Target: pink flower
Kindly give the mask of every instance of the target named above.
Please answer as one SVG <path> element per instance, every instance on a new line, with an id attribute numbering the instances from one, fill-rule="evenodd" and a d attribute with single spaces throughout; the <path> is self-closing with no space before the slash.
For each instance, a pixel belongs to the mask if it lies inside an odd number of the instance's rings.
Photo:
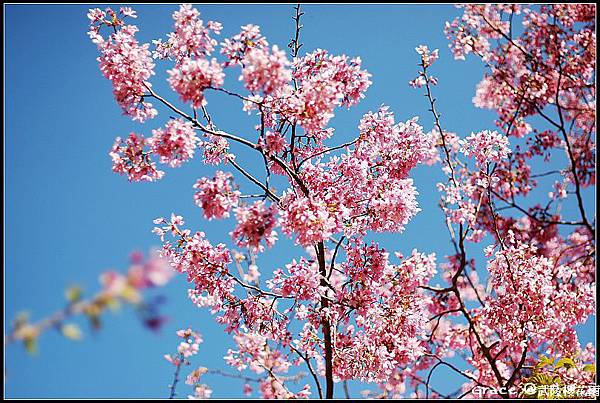
<path id="1" fill-rule="evenodd" d="M 310 263 L 302 257 L 298 263 L 295 259 L 291 263 L 286 265 L 287 273 L 285 273 L 280 269 L 275 270 L 273 274 L 273 279 L 269 281 L 269 287 L 275 292 L 279 293 L 284 296 L 293 298 L 300 301 L 307 300 L 316 302 L 320 297 L 318 293 L 318 289 L 320 284 L 320 274 L 316 262 Z"/>
<path id="2" fill-rule="evenodd" d="M 267 206 L 264 201 L 256 201 L 250 207 L 244 206 L 240 206 L 236 208 L 235 213 L 236 219 L 238 223 L 231 235 L 236 241 L 237 245 L 242 247 L 246 246 L 250 247 L 252 251 L 264 251 L 264 246 L 260 243 L 264 239 L 266 245 L 271 248 L 277 239 L 277 234 L 273 229 L 277 222 L 277 207 L 274 205 Z"/>
<path id="3" fill-rule="evenodd" d="M 242 60 L 242 75 L 240 78 L 244 83 L 247 89 L 252 92 L 257 92 L 261 91 L 265 94 L 269 94 L 274 92 L 286 85 L 291 79 L 290 63 L 287 59 L 285 51 L 279 50 L 277 46 L 273 46 L 271 54 L 268 48 L 264 47 L 256 47 L 251 49 L 247 52 Z"/>
<path id="4" fill-rule="evenodd" d="M 309 246 L 317 242 L 322 241 L 337 232 L 343 229 L 343 221 L 334 214 L 331 214 L 326 203 L 312 200 L 308 198 L 296 195 L 292 193 L 288 193 L 282 200 L 282 209 L 280 215 L 280 224 L 284 233 L 289 236 L 296 235 L 296 242 L 303 246 Z"/>
<path id="5" fill-rule="evenodd" d="M 189 396 L 190 399 L 209 399 L 211 396 L 213 391 L 207 385 L 203 384 L 199 385 L 194 386 L 194 394 L 193 396 Z"/>
<path id="6" fill-rule="evenodd" d="M 177 336 L 183 339 L 179 344 L 177 351 L 183 358 L 187 358 L 198 353 L 199 346 L 203 341 L 201 335 L 188 328 L 176 331 Z"/>
<path id="7" fill-rule="evenodd" d="M 466 156 L 475 158 L 479 166 L 482 167 L 489 163 L 499 163 L 511 153 L 509 146 L 509 142 L 507 137 L 495 131 L 485 130 L 477 133 L 473 133 L 463 141 L 461 150 Z"/>
<path id="8" fill-rule="evenodd" d="M 208 372 L 208 369 L 204 367 L 199 367 L 190 373 L 187 377 L 185 383 L 189 385 L 193 385 L 199 382 L 201 376 L 207 372 Z"/>
<path id="9" fill-rule="evenodd" d="M 272 131 L 268 130 L 265 135 L 265 139 L 259 139 L 259 144 L 264 151 L 265 151 L 267 155 L 272 155 L 280 153 L 284 151 L 288 145 L 286 141 L 284 136 L 277 132 Z"/>
<path id="10" fill-rule="evenodd" d="M 152 152 L 160 157 L 160 162 L 164 164 L 168 164 L 172 167 L 176 167 L 180 166 L 182 162 L 189 160 L 193 157 L 198 139 L 194 130 L 192 123 L 184 121 L 181 119 L 172 119 L 166 125 L 164 129 L 159 129 L 153 130 L 153 137 L 148 140 L 150 144 Z"/>
<path id="11" fill-rule="evenodd" d="M 438 59 L 439 55 L 439 50 L 437 49 L 430 51 L 427 46 L 423 45 L 421 45 L 416 48 L 415 49 L 417 53 L 421 56 L 421 60 L 424 67 L 429 67 Z"/>
<path id="12" fill-rule="evenodd" d="M 203 178 L 199 179 L 193 187 L 198 190 L 194 195 L 195 203 L 203 209 L 204 215 L 207 219 L 229 217 L 229 211 L 238 204 L 240 193 L 238 190 L 234 190 L 232 181 L 233 175 L 230 173 L 225 173 L 221 171 L 217 171 L 213 179 Z"/>
<path id="13" fill-rule="evenodd" d="M 130 133 L 129 137 L 124 141 L 119 137 L 115 138 L 115 142 L 109 154 L 113 162 L 113 171 L 120 174 L 126 174 L 130 181 L 153 181 L 162 178 L 164 172 L 156 169 L 155 163 L 150 160 L 150 151 L 144 151 L 144 147 L 148 145 L 149 141 L 142 136 L 135 133 Z"/>
<path id="14" fill-rule="evenodd" d="M 187 59 L 181 63 L 178 67 L 168 71 L 169 75 L 168 81 L 174 91 L 178 93 L 184 102 L 191 102 L 194 108 L 199 108 L 206 105 L 206 101 L 204 97 L 204 90 L 211 87 L 217 88 L 223 85 L 224 79 L 224 74 L 221 65 L 213 58 L 210 62 L 206 59 L 199 59 L 195 60 Z"/>
<path id="15" fill-rule="evenodd" d="M 229 59 L 225 64 L 226 67 L 236 64 L 241 64 L 242 60 L 249 51 L 253 49 L 261 49 L 267 47 L 268 43 L 264 37 L 260 33 L 260 27 L 250 24 L 241 27 L 241 32 L 230 39 L 226 39 L 221 45 L 221 53 Z"/>
<path id="16" fill-rule="evenodd" d="M 178 64 L 187 59 L 195 59 L 204 58 L 212 53 L 217 43 L 215 39 L 211 38 L 211 31 L 216 34 L 220 33 L 222 27 L 220 23 L 209 21 L 205 27 L 203 20 L 199 18 L 200 12 L 188 4 L 182 4 L 179 9 L 173 13 L 174 27 L 174 31 L 168 35 L 168 40 L 164 43 L 160 40 L 154 41 L 156 49 L 153 53 L 153 57 L 163 59 L 172 58 L 176 60 Z"/>
<path id="17" fill-rule="evenodd" d="M 122 109 L 124 114 L 130 116 L 135 120 L 142 122 L 148 119 L 154 118 L 157 114 L 151 103 L 147 102 L 144 97 L 151 85 L 148 80 L 154 73 L 154 65 L 149 50 L 149 44 L 140 45 L 135 38 L 135 34 L 139 29 L 134 25 L 125 25 L 112 10 L 108 9 L 106 13 L 97 9 L 89 11 L 90 29 L 88 33 L 93 42 L 96 43 L 101 54 L 98 60 L 102 74 L 112 82 L 115 99 Z M 116 30 L 106 38 L 102 37 L 99 33 L 101 26 L 108 23 Z M 123 15 L 132 17 L 136 15 L 131 9 L 122 9 Z M 112 20 L 107 22 L 104 18 L 110 13 Z"/>
<path id="18" fill-rule="evenodd" d="M 361 68 L 361 61 L 359 57 L 349 60 L 347 56 L 330 56 L 327 51 L 319 49 L 312 53 L 295 60 L 292 67 L 293 77 L 299 85 L 297 91 L 290 85 L 282 86 L 273 96 L 265 100 L 265 106 L 285 116 L 289 119 L 294 119 L 309 133 L 322 130 L 333 116 L 334 108 L 342 106 L 352 106 L 358 103 L 370 85 L 370 74 Z"/>

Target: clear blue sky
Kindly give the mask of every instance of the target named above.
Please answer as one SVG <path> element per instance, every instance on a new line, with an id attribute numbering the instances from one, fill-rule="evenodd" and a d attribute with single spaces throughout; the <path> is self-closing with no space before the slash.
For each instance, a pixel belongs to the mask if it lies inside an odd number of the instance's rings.
<path id="1" fill-rule="evenodd" d="M 126 269 L 129 251 L 159 246 L 151 231 L 153 218 L 176 212 L 184 216 L 192 228 L 204 230 L 214 242 L 227 241 L 231 221 L 206 222 L 193 202 L 191 186 L 198 177 L 212 175 L 215 169 L 196 159 L 178 169 L 165 168 L 166 178 L 156 183 L 134 184 L 111 172 L 111 161 L 107 154 L 115 138 L 136 131 L 149 135 L 151 129 L 162 126 L 170 116 L 163 108 L 158 118 L 142 126 L 123 116 L 112 96 L 110 82 L 102 77 L 96 60 L 97 51 L 86 35 L 88 6 L 5 5 L 5 204 L 5 319 L 10 321 L 23 309 L 30 311 L 34 321 L 62 307 L 64 287 L 73 283 L 83 284 L 90 293 L 96 289 L 98 273 L 109 268 Z M 440 49 L 440 59 L 432 70 L 441 82 L 435 90 L 444 127 L 464 137 L 475 131 L 493 128 L 493 113 L 473 108 L 471 99 L 484 70 L 476 60 L 453 61 L 443 31 L 444 22 L 455 17 L 460 11 L 449 5 L 306 5 L 301 38 L 306 52 L 321 47 L 333 53 L 362 57 L 364 67 L 373 74 L 373 83 L 362 103 L 350 110 L 339 110 L 331 124 L 337 130 L 331 144 L 341 144 L 356 135 L 359 116 L 386 103 L 401 121 L 417 116 L 428 131 L 432 124 L 422 92 L 406 85 L 417 73 L 415 46 L 423 44 Z M 222 359 L 231 343 L 207 312 L 195 308 L 186 297 L 186 279 L 180 276 L 162 291 L 169 298 L 163 309 L 171 317 L 160 336 L 143 330 L 133 312 L 127 310 L 106 316 L 104 330 L 93 336 L 87 328 L 84 342 L 71 342 L 51 332 L 41 338 L 38 357 L 29 357 L 19 345 L 6 348 L 6 397 L 167 397 L 173 369 L 162 357 L 176 348 L 175 330 L 190 325 L 202 333 L 205 341 L 193 364 L 227 369 Z M 452 250 L 436 204 L 439 196 L 434 184 L 440 179 L 438 167 L 417 169 L 414 176 L 422 210 L 407 227 L 405 233 L 377 237 L 388 250 L 436 252 L 440 258 Z M 243 24 L 258 24 L 270 43 L 285 48 L 292 34 L 292 5 L 199 5 L 203 18 L 220 21 L 225 26 L 220 39 L 235 35 Z M 174 5 L 138 5 L 139 39 L 146 42 L 166 35 L 171 30 Z M 207 100 L 214 119 L 223 129 L 242 134 L 250 132 L 252 120 L 241 111 L 239 102 L 218 95 Z M 287 240 L 260 261 L 264 273 L 291 260 L 297 252 Z M 204 380 L 214 389 L 214 397 L 241 396 L 242 382 L 210 376 Z M 174 99 L 167 86 L 162 64 L 153 80 L 156 90 Z M 456 380 L 440 369 L 435 384 L 448 391 L 456 389 Z M 581 332 L 583 342 L 595 339 L 591 321 Z M 238 71 L 230 72 L 226 82 L 237 86 Z M 255 170 L 262 161 L 245 158 Z M 179 396 L 186 396 L 190 389 L 181 384 Z M 593 210 L 593 196 L 588 192 L 586 201 Z M 364 387 L 352 384 L 353 395 Z"/>

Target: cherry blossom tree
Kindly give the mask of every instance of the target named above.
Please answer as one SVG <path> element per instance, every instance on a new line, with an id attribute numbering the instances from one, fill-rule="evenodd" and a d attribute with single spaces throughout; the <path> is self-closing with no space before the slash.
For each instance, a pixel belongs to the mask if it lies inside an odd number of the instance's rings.
<path id="1" fill-rule="evenodd" d="M 378 387 L 367 396 L 392 397 L 515 397 L 533 394 L 522 385 L 587 385 L 595 381 L 595 346 L 580 346 L 575 328 L 595 313 L 595 214 L 585 209 L 582 193 L 595 185 L 595 5 L 560 4 L 529 7 L 517 5 L 466 5 L 459 17 L 445 26 L 454 58 L 478 57 L 487 69 L 473 100 L 475 106 L 497 112 L 496 128 L 458 136 L 445 127 L 434 93 L 438 80 L 431 73 L 440 54 L 424 45 L 416 47 L 417 77 L 409 84 L 425 93 L 424 113 L 430 113 L 436 125 L 426 131 L 414 116 L 399 118 L 386 105 L 361 117 L 354 140 L 337 146 L 330 120 L 340 108 L 349 108 L 361 101 L 374 78 L 362 67 L 360 58 L 333 54 L 323 49 L 301 54 L 301 6 L 294 7 L 292 39 L 287 48 L 269 43 L 256 25 L 246 25 L 232 38 L 216 39 L 223 28 L 219 22 L 202 20 L 199 10 L 185 4 L 173 13 L 173 32 L 147 45 L 136 40 L 135 10 L 91 9 L 89 37 L 98 46 L 100 71 L 112 83 L 114 96 L 125 116 L 148 124 L 162 112 L 171 117 L 148 136 L 134 132 L 116 139 L 110 153 L 114 171 L 133 181 L 158 181 L 166 174 L 157 164 L 175 168 L 197 157 L 216 168 L 214 176 L 199 178 L 187 197 L 198 205 L 206 219 L 235 218 L 230 245 L 212 243 L 202 231 L 188 228 L 176 211 L 154 220 L 154 231 L 163 244 L 161 254 L 190 282 L 189 299 L 200 308 L 208 308 L 237 345 L 224 358 L 236 370 L 254 372 L 263 398 L 334 397 L 335 384 L 355 379 Z M 411 171 L 422 163 L 442 171 L 446 179 L 438 184 L 442 212 L 455 253 L 448 256 L 415 250 L 408 256 L 387 251 L 366 237 L 375 233 L 401 233 L 418 211 L 437 207 L 419 205 Z M 244 134 L 228 132 L 226 123 L 213 120 L 209 100 L 213 93 L 224 93 L 256 119 Z M 180 370 L 198 350 L 201 335 L 190 329 L 177 332 L 182 340 L 176 354 L 166 357 L 177 369 L 170 393 L 173 398 Z M 285 267 L 257 267 L 256 256 L 275 252 L 281 236 L 291 238 L 305 253 L 290 257 Z M 432 382 L 440 365 L 456 373 L 465 383 L 451 396 L 438 392 Z M 253 175 L 236 156 L 235 147 L 249 148 L 264 165 L 264 176 Z M 175 94 L 169 98 L 152 87 L 157 59 L 171 64 L 164 77 Z M 186 378 L 198 398 L 210 397 L 210 387 L 198 381 L 208 369 L 200 367 Z M 562 160 L 562 169 L 535 173 L 535 167 L 552 158 Z M 310 375 L 295 388 L 288 372 L 299 366 Z M 238 76 L 245 89 L 240 92 L 224 87 L 225 75 Z M 546 201 L 535 195 L 545 178 L 554 178 Z M 470 252 L 474 247 L 486 252 L 487 262 L 476 262 Z M 465 370 L 453 362 L 457 356 L 469 367 Z"/>

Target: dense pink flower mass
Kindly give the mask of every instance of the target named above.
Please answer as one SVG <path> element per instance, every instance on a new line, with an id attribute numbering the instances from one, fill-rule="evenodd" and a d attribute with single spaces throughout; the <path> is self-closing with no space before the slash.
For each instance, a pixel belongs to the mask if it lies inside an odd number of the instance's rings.
<path id="1" fill-rule="evenodd" d="M 241 205 L 235 209 L 235 214 L 238 224 L 231 235 L 236 241 L 237 245 L 242 247 L 246 246 L 255 251 L 263 251 L 264 248 L 260 241 L 264 240 L 266 245 L 271 248 L 277 239 L 277 234 L 273 229 L 277 222 L 277 208 L 273 205 L 269 206 L 263 201 L 258 201 L 249 206 Z"/>
<path id="2" fill-rule="evenodd" d="M 173 119 L 168 122 L 164 129 L 159 129 L 153 130 L 153 137 L 149 140 L 152 152 L 160 157 L 160 162 L 164 164 L 168 164 L 172 167 L 178 167 L 183 162 L 187 161 L 193 157 L 198 139 L 192 124 L 180 119 Z"/>
<path id="3" fill-rule="evenodd" d="M 463 145 L 461 149 L 467 157 L 474 157 L 480 166 L 485 166 L 486 163 L 499 163 L 511 153 L 509 146 L 507 137 L 495 131 L 484 130 L 480 132 L 472 134 L 463 141 Z"/>
<path id="4" fill-rule="evenodd" d="M 214 88 L 222 86 L 224 81 L 224 76 L 221 65 L 214 58 L 210 60 L 204 59 L 197 59 L 195 60 L 187 59 L 177 67 L 169 71 L 169 83 L 174 91 L 178 93 L 183 101 L 187 102 L 191 102 L 195 109 L 207 105 L 204 95 L 204 91 L 208 88 L 214 87 Z"/>
<path id="5" fill-rule="evenodd" d="M 148 80 L 154 73 L 154 68 L 148 44 L 140 45 L 134 36 L 139 29 L 132 25 L 125 25 L 120 18 L 136 16 L 130 12 L 120 11 L 121 16 L 108 7 L 105 12 L 98 9 L 90 10 L 88 16 L 90 20 L 90 29 L 88 33 L 93 42 L 97 44 L 101 55 L 98 59 L 100 69 L 105 77 L 112 81 L 114 97 L 122 109 L 124 114 L 131 116 L 133 120 L 144 121 L 155 117 L 157 113 L 152 104 L 144 100 L 144 96 L 151 85 Z M 115 32 L 104 38 L 99 32 L 104 25 L 115 28 Z"/>
<path id="6" fill-rule="evenodd" d="M 340 106 L 352 106 L 356 104 L 364 97 L 364 93 L 371 84 L 369 73 L 361 69 L 361 58 L 354 58 L 350 60 L 345 56 L 332 56 L 325 50 L 319 49 L 297 60 L 293 66 L 293 78 L 299 82 L 299 90 L 294 93 L 291 100 L 282 109 L 289 109 L 294 118 L 297 119 L 299 125 L 309 132 L 316 131 L 325 127 L 333 115 L 334 108 Z"/>
<path id="7" fill-rule="evenodd" d="M 257 92 L 261 91 L 265 94 L 270 94 L 285 86 L 291 79 L 291 70 L 289 69 L 290 63 L 287 59 L 285 52 L 281 50 L 275 45 L 271 52 L 266 48 L 260 48 L 256 47 L 251 49 L 247 52 L 242 60 L 243 69 L 241 78 L 244 82 L 247 89 L 252 92 Z"/>
<path id="8" fill-rule="evenodd" d="M 179 62 L 189 58 L 194 59 L 199 58 L 203 58 L 213 52 L 217 43 L 216 39 L 211 38 L 211 32 L 215 34 L 219 34 L 222 28 L 221 24 L 213 21 L 209 21 L 206 26 L 200 18 L 200 12 L 189 4 L 185 4 L 180 6 L 179 10 L 173 13 L 174 27 L 174 32 L 170 33 L 166 42 L 159 40 L 153 41 L 156 47 L 154 53 L 154 57 L 162 59 L 171 58 Z"/>
<path id="9" fill-rule="evenodd" d="M 157 169 L 155 163 L 151 161 L 149 152 L 144 150 L 149 144 L 149 140 L 135 133 L 131 133 L 124 142 L 121 138 L 117 137 L 113 146 L 109 154 L 113 162 L 113 171 L 120 174 L 126 174 L 130 181 L 153 181 L 162 178 L 164 172 Z"/>
<path id="10" fill-rule="evenodd" d="M 295 35 L 288 47 L 269 44 L 258 26 L 249 24 L 219 45 L 212 37 L 223 29 L 218 22 L 203 23 L 198 10 L 186 4 L 173 14 L 175 25 L 166 42 L 156 41 L 155 57 L 174 60 L 175 66 L 167 71 L 169 85 L 185 104 L 181 108 L 153 90 L 148 81 L 153 72 L 147 45 L 139 45 L 133 37 L 138 28 L 124 24 L 122 18 L 135 16 L 134 10 L 90 10 L 92 40 L 100 46 L 102 71 L 114 82 L 116 100 L 138 121 L 155 115 L 143 98 L 153 97 L 174 117 L 148 139 L 134 133 L 112 146 L 113 169 L 135 181 L 153 181 L 163 176 L 150 157 L 174 168 L 197 156 L 216 170 L 194 183 L 194 200 L 206 220 L 225 218 L 223 243 L 212 242 L 202 230 L 185 229 L 182 216 L 156 219 L 154 231 L 163 244 L 162 254 L 176 271 L 185 274 L 191 285 L 188 296 L 196 306 L 209 309 L 237 345 L 224 356 L 227 365 L 256 377 L 238 376 L 245 381 L 244 393 L 269 398 L 333 397 L 336 384 L 355 379 L 374 387 L 364 393 L 368 397 L 529 397 L 523 386 L 591 382 L 589 366 L 595 355 L 593 347 L 582 347 L 576 329 L 595 313 L 595 215 L 587 210 L 584 193 L 595 181 L 595 5 L 462 5 L 463 15 L 445 26 L 454 58 L 479 57 L 487 69 L 473 96 L 474 106 L 494 110 L 498 119 L 469 134 L 448 131 L 433 92 L 439 80 L 430 74 L 444 53 L 419 44 L 415 57 L 419 71 L 409 85 L 426 95 L 423 109 L 431 114 L 433 125 L 425 130 L 417 118 L 384 106 L 366 113 L 344 137 L 328 126 L 339 109 L 357 105 L 364 97 L 372 81 L 360 58 L 334 54 L 322 49 L 300 54 L 301 8 L 295 7 Z M 373 239 L 374 233 L 395 233 L 393 245 L 411 250 L 402 233 L 421 210 L 439 209 L 450 242 L 437 253 L 414 250 L 408 255 L 386 250 L 383 239 Z M 250 115 L 252 125 L 238 133 L 229 132 L 232 122 L 217 120 L 205 98 L 208 92 L 218 92 Z M 457 391 L 446 396 L 434 387 L 440 365 L 461 380 Z M 198 343 L 192 331 L 169 360 L 177 366 L 196 353 Z M 198 397 L 210 397 L 210 388 L 198 382 L 207 369 L 198 368 L 186 378 Z M 439 203 L 423 203 L 418 194 L 436 187 L 440 193 Z M 225 85 L 225 71 L 240 75 L 240 91 Z M 290 255 L 279 265 L 269 255 L 280 248 Z M 420 169 L 439 184 L 413 179 L 414 169 Z M 99 27 L 106 25 L 115 31 L 107 40 L 100 36 Z M 295 247 L 284 249 L 277 233 L 285 234 Z M 298 383 L 303 368 L 314 384 Z M 431 227 L 417 229 L 421 237 L 430 236 Z M 107 279 L 107 284 L 119 286 L 119 278 Z"/>
<path id="11" fill-rule="evenodd" d="M 213 179 L 205 178 L 200 179 L 193 185 L 194 189 L 198 189 L 194 195 L 194 199 L 197 205 L 203 209 L 204 215 L 207 219 L 229 217 L 229 211 L 238 204 L 240 192 L 234 189 L 232 180 L 234 176 L 230 173 L 226 173 L 221 171 L 217 171 Z"/>
<path id="12" fill-rule="evenodd" d="M 565 266 L 557 266 L 554 259 L 538 255 L 535 247 L 515 242 L 506 249 L 498 251 L 488 265 L 490 281 L 496 292 L 496 297 L 490 297 L 487 305 L 482 311 L 483 323 L 499 333 L 503 343 L 518 350 L 533 345 L 551 343 L 556 350 L 566 355 L 578 347 L 574 326 L 587 320 L 588 316 L 595 313 L 595 288 L 593 284 L 582 283 L 575 287 L 569 281 L 574 272 L 573 268 Z"/>

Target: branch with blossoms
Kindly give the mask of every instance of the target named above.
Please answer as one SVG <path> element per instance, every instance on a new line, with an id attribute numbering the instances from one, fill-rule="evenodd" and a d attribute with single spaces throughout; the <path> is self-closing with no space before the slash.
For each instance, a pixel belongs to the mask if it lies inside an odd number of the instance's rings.
<path id="1" fill-rule="evenodd" d="M 152 251 L 147 259 L 141 252 L 131 253 L 130 266 L 126 274 L 111 270 L 105 272 L 100 275 L 101 290 L 88 299 L 84 298 L 84 290 L 79 286 L 73 286 L 66 289 L 64 294 L 68 302 L 64 308 L 47 317 L 36 322 L 30 322 L 27 313 L 21 313 L 14 321 L 5 339 L 5 344 L 10 344 L 16 342 L 22 342 L 28 352 L 33 353 L 37 351 L 38 339 L 44 332 L 55 329 L 65 337 L 72 340 L 79 340 L 83 337 L 83 333 L 77 324 L 73 321 L 80 316 L 86 317 L 94 331 L 99 330 L 102 323 L 101 319 L 104 312 L 118 309 L 123 304 L 130 305 L 135 308 L 144 326 L 153 331 L 158 331 L 167 318 L 159 313 L 159 306 L 163 299 L 159 297 L 153 299 L 145 298 L 143 293 L 148 289 L 161 287 L 167 284 L 174 274 L 166 260 L 160 257 L 157 251 Z"/>
<path id="2" fill-rule="evenodd" d="M 594 143 L 595 125 L 582 121 L 582 114 L 570 114 L 568 134 L 564 102 L 568 99 L 575 103 L 575 94 L 593 94 L 589 88 L 593 75 L 580 76 L 596 61 L 591 56 L 586 59 L 587 45 L 580 49 L 573 42 L 589 35 L 594 8 L 590 6 L 555 5 L 523 10 L 525 31 L 520 38 L 509 37 L 510 25 L 522 9 L 518 5 L 466 5 L 464 15 L 445 27 L 457 59 L 471 52 L 480 56 L 491 71 L 480 84 L 474 101 L 477 106 L 499 111 L 498 126 L 505 129 L 506 136 L 489 130 L 475 133 L 463 140 L 443 130 L 431 88 L 439 82 L 427 72 L 440 53 L 421 46 L 416 49 L 421 59 L 419 76 L 408 84 L 416 88 L 424 87 L 443 154 L 448 182 L 437 184 L 443 194 L 441 203 L 456 253 L 448 261 L 450 287 L 432 289 L 441 304 L 435 310 L 436 323 L 430 338 L 433 350 L 451 351 L 450 334 L 461 339 L 460 343 L 471 351 L 462 358 L 477 369 L 478 377 L 464 386 L 465 396 L 475 396 L 473 386 L 484 386 L 489 396 L 509 397 L 519 395 L 510 389 L 527 379 L 524 370 L 538 364 L 536 359 L 546 353 L 570 360 L 581 352 L 574 327 L 595 313 L 595 249 L 594 226 L 587 218 L 582 199 L 582 181 L 575 178 L 587 178 L 587 186 L 595 184 Z M 539 184 L 533 179 L 554 174 L 565 175 L 563 184 L 555 183 L 555 191 L 549 192 L 550 202 L 545 206 L 524 207 L 516 198 L 525 196 Z M 488 234 L 496 243 L 486 248 L 488 284 L 485 288 L 480 285 L 473 261 L 467 260 L 467 243 L 480 242 Z M 565 147 L 567 168 L 541 174 L 532 173 L 531 166 L 533 158 L 542 157 L 547 163 L 553 147 Z M 574 195 L 580 221 L 565 219 L 560 214 L 560 199 L 567 199 L 569 194 Z M 582 151 L 581 157 L 590 158 L 580 172 L 570 144 L 579 141 L 584 138 L 588 149 Z M 569 381 L 576 385 L 586 385 L 593 381 L 589 374 L 579 371 L 577 376 L 553 378 L 553 384 Z M 537 115 L 554 127 L 545 130 L 533 129 L 525 119 Z M 568 60 L 572 65 L 565 70 L 579 75 L 578 85 L 563 86 L 566 75 L 561 71 Z M 459 331 L 454 323 L 439 324 L 458 314 L 467 322 L 467 328 Z M 495 203 L 504 203 L 503 212 L 514 209 L 523 214 L 520 218 L 501 214 Z M 509 138 L 525 138 L 526 151 L 519 143 L 512 152 L 509 146 Z M 552 119 L 544 109 L 547 105 L 555 107 L 560 123 Z M 475 169 L 471 170 L 460 156 L 475 159 Z M 505 38 L 509 42 L 492 47 L 490 39 Z M 583 97 L 586 112 L 595 114 L 595 108 Z M 586 360 L 594 360 L 592 344 L 587 346 Z M 480 307 L 469 310 L 465 305 L 468 300 L 478 302 Z M 563 239 L 568 227 L 574 227 L 570 235 Z M 547 45 L 549 38 L 556 42 L 554 47 Z M 573 192 L 566 191 L 570 183 L 575 187 Z M 551 212 L 552 204 L 556 204 L 556 213 Z M 544 87 L 544 94 L 534 91 Z M 539 57 L 544 50 L 550 54 Z M 549 73 L 554 68 L 558 74 Z"/>
<path id="3" fill-rule="evenodd" d="M 462 18 L 446 26 L 456 57 L 476 52 L 492 70 L 478 87 L 474 105 L 497 110 L 500 131 L 484 130 L 462 138 L 444 129 L 433 91 L 439 80 L 429 73 L 440 53 L 419 45 L 419 74 L 409 85 L 423 89 L 435 127 L 427 134 L 415 117 L 399 123 L 386 105 L 363 115 L 355 138 L 340 145 L 330 145 L 335 130 L 328 124 L 340 108 L 356 106 L 370 86 L 371 78 L 358 57 L 334 56 L 322 48 L 301 56 L 301 5 L 294 8 L 290 57 L 276 45 L 271 46 L 255 24 L 243 26 L 240 32 L 220 42 L 213 38 L 223 30 L 221 23 L 201 20 L 199 11 L 186 4 L 173 13 L 173 30 L 165 40 L 153 40 L 154 49 L 136 40 L 137 27 L 125 22 L 137 16 L 133 10 L 90 9 L 90 38 L 98 45 L 100 70 L 112 82 L 114 95 L 124 114 L 142 123 L 159 116 L 151 100 L 174 116 L 148 137 L 132 132 L 125 140 L 117 138 L 110 152 L 114 171 L 133 181 L 159 181 L 165 174 L 156 163 L 178 168 L 201 152 L 204 163 L 220 167 L 212 177 L 200 177 L 193 186 L 193 200 L 207 220 L 234 217 L 230 246 L 211 242 L 203 231 L 186 228 L 183 217 L 156 218 L 154 232 L 163 242 L 162 255 L 190 281 L 189 299 L 199 307 L 209 309 L 238 346 L 224 357 L 231 367 L 263 375 L 259 388 L 263 398 L 309 397 L 310 384 L 295 392 L 287 382 L 290 369 L 305 365 L 319 397 L 334 398 L 335 384 L 354 380 L 377 385 L 383 392 L 367 392 L 367 396 L 402 397 L 411 389 L 413 397 L 473 397 L 477 388 L 485 388 L 485 396 L 517 397 L 528 367 L 535 366 L 540 356 L 575 357 L 582 351 L 574 328 L 595 313 L 595 220 L 590 220 L 583 204 L 582 189 L 595 185 L 594 145 L 594 60 L 590 48 L 593 14 L 588 6 L 555 5 L 523 10 L 517 5 L 468 5 Z M 401 233 L 420 208 L 411 174 L 414 167 L 439 164 L 447 179 L 436 186 L 454 252 L 437 265 L 435 255 L 414 250 L 410 255 L 392 254 L 367 238 L 378 233 Z M 223 95 L 255 117 L 255 126 L 241 135 L 230 132 L 212 116 L 208 98 Z M 261 263 L 260 257 L 277 246 L 280 231 L 304 250 L 281 269 Z M 149 79 L 155 75 L 153 58 L 172 64 L 166 79 L 184 107 L 156 91 Z M 180 370 L 201 339 L 189 329 L 176 355 L 169 356 L 176 368 L 170 397 L 174 396 Z M 445 396 L 432 386 L 436 368 L 444 366 L 465 381 L 460 390 Z M 555 183 L 549 203 L 529 205 L 528 194 L 538 186 L 537 179 L 561 174 L 564 181 Z M 557 146 L 565 149 L 567 167 L 538 173 L 532 172 L 532 160 L 538 156 L 548 161 Z M 265 176 L 255 174 L 250 164 L 237 158 L 237 147 L 253 150 Z M 485 272 L 471 255 L 482 240 L 487 240 Z M 559 207 L 574 195 L 579 217 L 564 217 Z M 225 88 L 225 76 L 238 69 L 243 89 Z M 524 32 L 516 38 L 512 25 L 522 10 Z M 551 127 L 534 129 L 527 120 L 537 115 Z M 249 187 L 237 183 L 228 166 L 245 178 Z M 201 384 L 195 395 L 208 398 L 209 388 Z M 461 359 L 467 370 L 449 361 L 452 356 Z M 589 382 L 584 374 L 569 381 Z M 443 285 L 433 284 L 439 271 Z"/>
<path id="4" fill-rule="evenodd" d="M 234 364 L 240 366 L 250 365 L 254 372 L 264 375 L 257 377 L 250 377 L 229 373 L 219 370 L 210 370 L 205 367 L 200 367 L 190 372 L 184 383 L 193 387 L 194 394 L 187 397 L 197 399 L 208 399 L 212 394 L 212 390 L 208 385 L 200 383 L 201 377 L 206 374 L 241 380 L 244 381 L 243 391 L 245 395 L 252 395 L 252 383 L 258 383 L 261 390 L 265 389 L 264 395 L 278 395 L 290 398 L 301 398 L 309 395 L 308 388 L 297 394 L 292 394 L 286 386 L 286 382 L 297 383 L 306 375 L 301 372 L 292 376 L 280 375 L 288 371 L 285 361 L 279 361 L 279 351 L 269 349 L 265 339 L 256 338 L 256 335 L 245 335 L 235 337 L 239 350 L 229 350 L 226 361 L 241 360 L 242 364 Z M 200 334 L 189 328 L 177 331 L 177 336 L 182 339 L 177 348 L 177 353 L 164 356 L 166 360 L 175 366 L 173 381 L 169 388 L 169 399 L 175 398 L 181 370 L 185 366 L 191 366 L 190 357 L 199 353 L 199 346 L 203 341 Z"/>

